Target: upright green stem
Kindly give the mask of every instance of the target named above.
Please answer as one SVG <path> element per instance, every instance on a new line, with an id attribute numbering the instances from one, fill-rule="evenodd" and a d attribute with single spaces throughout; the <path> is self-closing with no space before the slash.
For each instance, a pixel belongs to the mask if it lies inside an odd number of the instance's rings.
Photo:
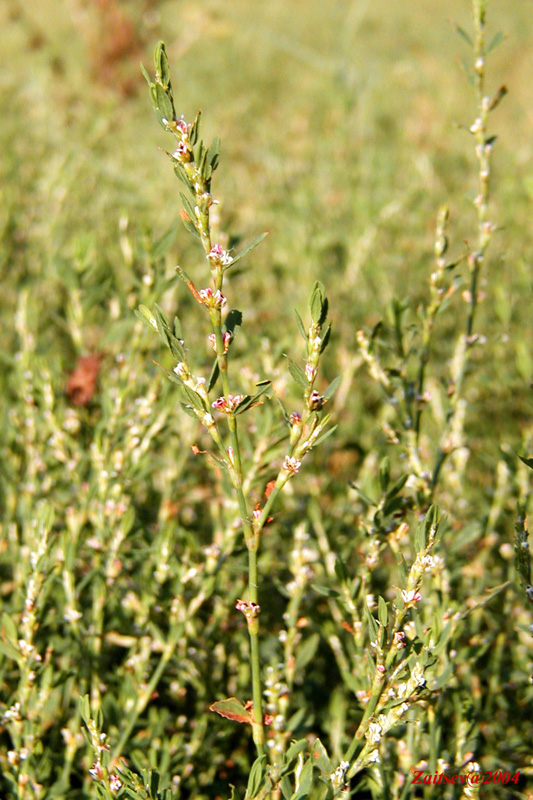
<path id="1" fill-rule="evenodd" d="M 233 414 L 228 414 L 228 423 L 233 457 L 230 472 L 239 507 L 245 541 L 248 551 L 248 591 L 250 603 L 258 604 L 258 585 L 257 552 L 259 544 L 259 533 L 255 532 L 252 526 L 243 489 L 243 476 L 237 425 L 237 420 Z M 261 679 L 259 649 L 259 622 L 257 617 L 247 619 L 250 640 L 253 710 L 253 736 L 259 756 L 265 754 Z M 230 393 L 230 388 L 220 313 L 211 316 L 215 336 L 217 357 L 224 395 L 228 397 Z M 222 273 L 218 274 L 216 284 L 218 289 L 222 286 Z"/>
<path id="2" fill-rule="evenodd" d="M 468 296 L 468 312 L 466 328 L 460 348 L 457 369 L 455 374 L 451 407 L 442 441 L 437 456 L 432 478 L 432 494 L 435 491 L 442 468 L 450 451 L 445 445 L 452 426 L 463 391 L 463 387 L 471 348 L 475 342 L 474 331 L 474 324 L 478 301 L 478 285 L 479 273 L 485 258 L 485 254 L 494 231 L 494 226 L 488 219 L 490 164 L 490 157 L 492 150 L 492 143 L 487 134 L 487 122 L 489 113 L 495 105 L 499 98 L 492 102 L 485 94 L 485 22 L 486 0 L 473 0 L 474 40 L 474 63 L 477 116 L 470 130 L 476 141 L 475 151 L 478 162 L 478 189 L 474 204 L 476 208 L 478 233 L 476 249 L 469 255 L 470 284 Z M 506 92 L 502 89 L 501 96 Z"/>

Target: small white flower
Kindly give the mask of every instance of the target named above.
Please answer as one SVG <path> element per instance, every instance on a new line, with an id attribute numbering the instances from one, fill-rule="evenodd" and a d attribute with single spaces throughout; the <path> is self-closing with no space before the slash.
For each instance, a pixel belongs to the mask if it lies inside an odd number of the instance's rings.
<path id="1" fill-rule="evenodd" d="M 381 736 L 382 732 L 381 725 L 377 722 L 371 722 L 369 725 L 366 736 L 367 740 L 375 744 L 379 744 L 381 740 Z"/>
<path id="2" fill-rule="evenodd" d="M 189 375 L 187 365 L 183 362 L 178 362 L 174 368 L 173 370 L 175 374 L 176 374 L 181 377 L 185 378 Z"/>
<path id="3" fill-rule="evenodd" d="M 292 475 L 297 473 L 301 465 L 301 461 L 293 457 L 286 456 L 284 460 L 283 467 L 285 471 Z"/>
<path id="4" fill-rule="evenodd" d="M 307 379 L 310 383 L 314 378 L 316 374 L 316 367 L 308 363 L 306 363 L 305 368 L 305 374 L 307 378 Z"/>
<path id="5" fill-rule="evenodd" d="M 64 620 L 70 623 L 73 623 L 79 620 L 83 616 L 80 612 L 70 606 L 67 606 L 64 613 Z"/>
<path id="6" fill-rule="evenodd" d="M 110 788 L 112 792 L 118 792 L 122 786 L 122 784 L 120 780 L 117 775 L 113 774 L 110 777 Z"/>
<path id="7" fill-rule="evenodd" d="M 417 661 L 411 672 L 411 678 L 415 683 L 415 684 L 419 686 L 423 686 L 426 682 L 424 675 L 424 669 L 421 663 Z"/>
<path id="8" fill-rule="evenodd" d="M 414 605 L 422 599 L 422 595 L 415 590 L 402 590 L 401 595 L 406 605 Z"/>

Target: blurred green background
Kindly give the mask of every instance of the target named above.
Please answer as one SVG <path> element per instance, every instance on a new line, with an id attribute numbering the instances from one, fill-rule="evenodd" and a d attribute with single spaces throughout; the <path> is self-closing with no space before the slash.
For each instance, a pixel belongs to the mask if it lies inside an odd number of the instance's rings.
<path id="1" fill-rule="evenodd" d="M 0 260 L 5 347 L 9 349 L 9 314 L 21 285 L 30 285 L 42 299 L 43 331 L 49 319 L 63 316 L 61 285 L 76 259 L 90 263 L 93 282 L 120 277 L 125 261 L 120 247 L 119 222 L 162 236 L 179 211 L 178 184 L 157 145 L 169 145 L 151 113 L 147 89 L 138 69 L 141 61 L 151 68 L 153 46 L 160 37 L 167 43 L 179 109 L 189 120 L 202 108 L 206 141 L 217 132 L 222 138 L 222 162 L 213 189 L 221 204 L 222 226 L 245 240 L 267 229 L 271 236 L 256 252 L 250 271 L 234 280 L 241 306 L 267 326 L 260 332 L 294 329 L 292 306 L 301 306 L 313 279 L 325 281 L 336 321 L 336 354 L 342 365 L 354 349 L 356 328 L 376 321 L 393 294 L 409 295 L 413 306 L 426 292 L 426 280 L 431 270 L 434 223 L 439 205 L 448 200 L 451 211 L 451 252 L 458 254 L 473 236 L 474 214 L 469 196 L 475 188 L 474 144 L 466 131 L 474 116 L 473 96 L 460 61 L 470 62 L 469 47 L 453 25 L 470 30 L 470 3 L 435 0 L 411 3 L 354 1 L 162 2 L 7 0 L 0 6 L 2 77 Z M 498 421 L 515 441 L 526 415 L 533 358 L 529 352 L 532 242 L 530 221 L 532 200 L 533 18 L 529 1 L 503 0 L 488 6 L 492 31 L 506 36 L 488 63 L 491 90 L 505 82 L 510 92 L 492 119 L 498 139 L 494 162 L 495 219 L 500 227 L 483 280 L 486 297 L 477 322 L 489 339 L 489 354 L 472 397 L 482 403 L 483 423 Z M 166 265 L 198 263 L 199 256 L 186 231 L 181 228 Z M 55 354 L 65 372 L 72 368 L 73 355 L 52 329 L 44 345 L 59 344 Z M 106 346 L 96 308 L 93 329 L 87 332 L 86 350 Z M 108 304 L 113 296 L 113 280 L 100 292 L 99 303 Z M 442 356 L 446 354 L 453 325 L 442 333 Z M 509 339 L 511 327 L 522 330 L 520 337 Z"/>

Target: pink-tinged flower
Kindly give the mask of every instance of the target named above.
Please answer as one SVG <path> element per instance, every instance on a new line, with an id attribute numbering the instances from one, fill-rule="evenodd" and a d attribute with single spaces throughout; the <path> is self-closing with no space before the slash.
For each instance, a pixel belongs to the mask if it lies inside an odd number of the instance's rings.
<path id="1" fill-rule="evenodd" d="M 229 347 L 232 337 L 231 331 L 226 331 L 223 335 L 223 339 L 224 355 L 228 352 Z M 208 336 L 208 340 L 213 350 L 216 352 L 216 335 L 213 333 Z"/>
<path id="2" fill-rule="evenodd" d="M 244 614 L 247 619 L 253 619 L 257 618 L 260 612 L 260 606 L 256 603 L 251 601 L 247 601 L 239 599 L 236 604 L 236 609 Z"/>
<path id="3" fill-rule="evenodd" d="M 223 413 L 229 414 L 233 412 L 244 399 L 244 395 L 229 395 L 226 397 L 220 397 L 212 403 L 212 407 Z"/>
<path id="4" fill-rule="evenodd" d="M 309 408 L 314 411 L 319 410 L 324 406 L 327 401 L 326 397 L 322 396 L 314 389 L 309 396 Z"/>
<path id="5" fill-rule="evenodd" d="M 103 780 L 104 776 L 102 765 L 96 760 L 93 764 L 91 769 L 89 769 L 89 773 L 94 779 L 99 780 Z"/>
<path id="6" fill-rule="evenodd" d="M 378 664 L 376 667 L 377 672 L 381 673 L 379 674 L 384 674 L 386 670 L 385 666 L 381 664 Z"/>
<path id="7" fill-rule="evenodd" d="M 212 246 L 212 247 L 207 257 L 214 265 L 228 266 L 233 262 L 233 258 L 227 250 L 223 249 L 220 244 L 216 244 Z"/>
<path id="8" fill-rule="evenodd" d="M 305 369 L 305 374 L 307 378 L 307 379 L 310 383 L 314 378 L 316 375 L 316 371 L 317 373 L 316 367 L 311 364 L 307 363 L 306 362 Z"/>
<path id="9" fill-rule="evenodd" d="M 422 599 L 422 595 L 418 592 L 414 590 L 402 590 L 401 594 L 402 598 L 407 606 L 413 606 Z"/>
<path id="10" fill-rule="evenodd" d="M 393 641 L 393 645 L 400 649 L 406 646 L 405 637 L 405 633 L 402 631 L 398 631 L 394 634 Z"/>
<path id="11" fill-rule="evenodd" d="M 283 467 L 285 471 L 291 475 L 297 473 L 301 465 L 301 461 L 293 457 L 286 456 L 284 460 Z"/>
<path id="12" fill-rule="evenodd" d="M 184 118 L 183 115 L 181 115 L 176 124 L 177 129 L 184 135 L 188 135 L 189 129 L 189 127 Z"/>
<path id="13" fill-rule="evenodd" d="M 233 337 L 233 335 L 231 331 L 226 331 L 223 335 L 224 354 L 226 354 L 228 351 L 230 343 Z"/>
<path id="14" fill-rule="evenodd" d="M 262 515 L 262 509 L 260 508 L 255 508 L 252 513 L 254 521 L 259 521 Z"/>
<path id="15" fill-rule="evenodd" d="M 199 291 L 199 295 L 203 304 L 210 308 L 220 309 L 224 307 L 226 303 L 226 297 L 218 290 L 214 291 L 209 287 Z"/>
<path id="16" fill-rule="evenodd" d="M 175 150 L 172 155 L 174 159 L 180 162 L 186 162 L 190 161 L 190 152 L 188 146 L 184 142 L 180 142 Z"/>
<path id="17" fill-rule="evenodd" d="M 291 425 L 295 427 L 299 425 L 300 424 L 302 419 L 302 415 L 298 412 L 292 412 L 290 416 L 290 421 Z"/>

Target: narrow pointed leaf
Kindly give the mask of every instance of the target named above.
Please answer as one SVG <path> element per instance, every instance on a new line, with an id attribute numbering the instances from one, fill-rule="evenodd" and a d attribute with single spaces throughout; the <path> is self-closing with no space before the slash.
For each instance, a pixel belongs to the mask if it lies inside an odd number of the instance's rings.
<path id="1" fill-rule="evenodd" d="M 268 231 L 259 236 L 240 253 L 234 257 L 230 264 L 225 268 L 226 270 L 231 268 L 239 261 L 247 255 L 250 251 L 256 247 L 268 236 Z"/>
<path id="2" fill-rule="evenodd" d="M 308 338 L 307 332 L 306 331 L 302 320 L 301 317 L 296 309 L 294 309 L 295 317 L 296 315 L 297 326 L 300 333 L 302 337 L 306 342 Z"/>
<path id="3" fill-rule="evenodd" d="M 265 774 L 265 766 L 266 756 L 261 754 L 254 762 L 250 771 L 245 798 L 248 800 L 253 800 L 260 788 Z"/>
<path id="4" fill-rule="evenodd" d="M 388 619 L 388 608 L 386 603 L 383 597 L 379 595 L 378 602 L 378 617 L 381 624 L 385 629 L 387 627 Z"/>
<path id="5" fill-rule="evenodd" d="M 313 448 L 320 444 L 324 441 L 335 432 L 338 426 L 336 425 L 330 428 L 322 433 L 320 436 L 318 436 L 313 445 Z"/>
<path id="6" fill-rule="evenodd" d="M 311 748 L 311 755 L 314 762 L 325 776 L 329 777 L 330 774 L 334 772 L 334 766 L 329 757 L 325 748 L 320 739 L 316 739 Z"/>
<path id="7" fill-rule="evenodd" d="M 485 54 L 487 56 L 503 43 L 505 41 L 505 37 L 502 31 L 498 31 L 492 38 L 488 45 L 486 49 Z"/>
<path id="8" fill-rule="evenodd" d="M 458 35 L 471 47 L 473 47 L 473 43 L 471 38 L 467 32 L 459 25 L 458 24 L 454 24 L 455 29 Z"/>
<path id="9" fill-rule="evenodd" d="M 298 674 L 314 657 L 320 641 L 320 637 L 318 633 L 315 633 L 304 641 L 304 643 L 298 648 L 295 663 L 295 670 Z"/>
<path id="10" fill-rule="evenodd" d="M 325 391 L 323 396 L 330 400 L 334 395 L 342 381 L 342 376 L 339 376 L 333 380 L 329 385 Z"/>
<path id="11" fill-rule="evenodd" d="M 309 382 L 308 382 L 304 372 L 294 361 L 287 356 L 289 367 L 289 371 L 291 375 L 295 381 L 301 388 L 306 389 L 308 388 Z"/>
<path id="12" fill-rule="evenodd" d="M 211 391 L 215 385 L 218 379 L 220 372 L 218 363 L 218 359 L 215 359 L 209 378 L 207 384 L 207 392 Z"/>
<path id="13" fill-rule="evenodd" d="M 176 223 L 172 223 L 172 224 L 156 243 L 152 251 L 152 258 L 157 260 L 164 256 L 167 252 L 177 241 L 179 229 Z"/>

